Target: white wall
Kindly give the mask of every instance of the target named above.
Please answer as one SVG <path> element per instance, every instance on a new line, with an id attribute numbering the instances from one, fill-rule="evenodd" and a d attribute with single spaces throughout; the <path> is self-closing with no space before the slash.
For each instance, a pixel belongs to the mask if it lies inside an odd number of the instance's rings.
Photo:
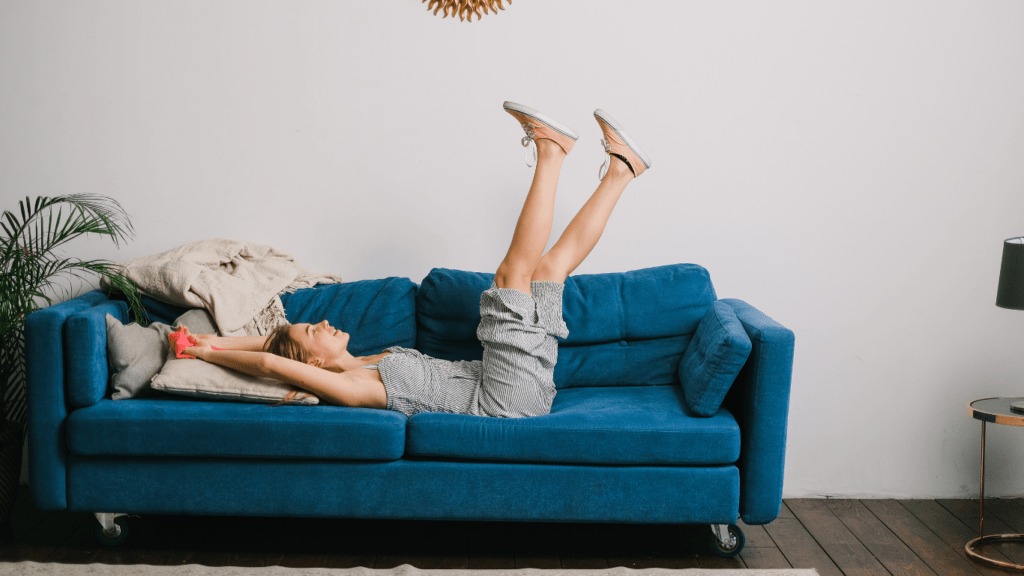
<path id="1" fill-rule="evenodd" d="M 969 398 L 1024 394 L 1024 314 L 994 307 L 1002 240 L 1024 234 L 1024 4 L 1015 0 L 700 1 L 516 0 L 506 11 L 469 24 L 433 16 L 417 1 L 0 1 L 0 206 L 8 210 L 23 196 L 92 191 L 123 202 L 136 228 L 136 239 L 119 250 L 103 239 L 74 244 L 73 255 L 124 260 L 209 237 L 230 236 L 275 245 L 313 269 L 337 272 L 352 280 L 398 275 L 418 281 L 434 266 L 491 272 L 504 254 L 532 173 L 523 163 L 522 130 L 500 107 L 505 99 L 535 107 L 573 126 L 582 137 L 563 169 L 552 242 L 593 189 L 603 153 L 592 111 L 600 106 L 619 119 L 653 159 L 653 167 L 628 189 L 596 250 L 577 273 L 613 272 L 690 261 L 708 267 L 720 297 L 743 298 L 796 332 L 796 347 L 784 494 L 964 498 L 977 493 L 979 424 L 964 413 Z M 990 426 L 987 495 L 1021 494 L 1022 430 Z"/>

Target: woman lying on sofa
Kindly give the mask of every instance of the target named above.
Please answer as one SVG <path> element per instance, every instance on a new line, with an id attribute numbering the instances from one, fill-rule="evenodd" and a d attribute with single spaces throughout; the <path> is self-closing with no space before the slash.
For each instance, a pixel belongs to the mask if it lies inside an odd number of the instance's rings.
<path id="1" fill-rule="evenodd" d="M 497 268 L 492 286 L 481 294 L 478 336 L 484 348 L 482 361 L 453 362 L 427 356 L 413 349 L 394 346 L 374 356 L 355 357 L 348 352 L 349 335 L 327 323 L 283 325 L 267 336 L 231 337 L 196 335 L 199 344 L 183 351 L 206 361 L 254 375 L 274 378 L 305 390 L 334 405 L 395 410 L 409 415 L 429 411 L 500 417 L 525 417 L 549 414 L 556 392 L 553 376 L 559 338 L 569 334 L 562 317 L 562 294 L 566 277 L 579 266 L 596 245 L 618 199 L 629 182 L 651 166 L 650 160 L 614 119 L 600 109 L 593 113 L 604 135 L 602 143 L 608 156 L 599 173 L 601 183 L 549 251 L 544 254 L 552 226 L 555 194 L 561 166 L 579 136 L 574 130 L 528 107 L 506 101 L 503 108 L 519 122 L 527 135 L 521 141 L 536 162 L 535 173 L 506 256 Z"/>

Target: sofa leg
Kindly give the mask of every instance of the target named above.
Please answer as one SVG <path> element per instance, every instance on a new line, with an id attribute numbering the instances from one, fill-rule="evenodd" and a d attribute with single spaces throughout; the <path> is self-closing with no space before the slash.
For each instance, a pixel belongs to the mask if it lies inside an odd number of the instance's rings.
<path id="1" fill-rule="evenodd" d="M 117 546 L 123 543 L 127 537 L 128 531 L 127 514 L 121 513 L 100 513 L 98 512 L 94 514 L 99 523 L 95 530 L 95 534 L 99 542 L 108 546 Z"/>
<path id="2" fill-rule="evenodd" d="M 714 552 L 720 556 L 727 557 L 732 557 L 737 555 L 742 549 L 745 543 L 745 538 L 741 529 L 737 525 L 715 524 L 711 524 L 711 544 Z"/>

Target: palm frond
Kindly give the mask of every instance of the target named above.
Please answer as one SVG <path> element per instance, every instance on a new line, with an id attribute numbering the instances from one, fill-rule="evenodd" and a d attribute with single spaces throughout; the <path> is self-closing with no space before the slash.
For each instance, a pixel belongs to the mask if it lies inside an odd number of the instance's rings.
<path id="1" fill-rule="evenodd" d="M 65 296 L 70 296 L 70 289 L 59 283 L 70 278 L 85 280 L 94 275 L 106 276 L 112 289 L 124 294 L 135 317 L 139 322 L 148 324 L 148 317 L 141 304 L 141 298 L 136 286 L 126 277 L 118 264 L 107 260 L 82 260 L 60 256 L 55 251 L 62 245 L 82 235 L 96 234 L 110 237 L 116 246 L 134 236 L 134 230 L 125 209 L 115 199 L 95 194 L 74 194 L 19 200 L 17 211 L 5 210 L 0 215 L 0 290 L 0 338 L 10 343 L 23 333 L 25 319 L 29 313 L 53 302 L 50 294 L 62 289 Z M 8 348 L 0 356 L 0 428 L 4 425 L 3 421 L 23 412 L 23 406 L 12 408 L 7 400 L 24 396 L 24 347 L 16 350 Z"/>
<path id="2" fill-rule="evenodd" d="M 28 198 L 19 202 L 20 220 L 11 210 L 3 213 L 3 227 L 6 237 L 2 241 L 3 253 L 0 260 L 7 261 L 14 250 L 21 250 L 28 256 L 44 254 L 83 234 L 97 234 L 109 236 L 116 246 L 134 237 L 134 230 L 125 209 L 114 199 L 96 194 L 74 194 L 54 197 L 38 197 L 34 203 Z M 67 205 L 71 208 L 66 215 L 60 205 Z"/>

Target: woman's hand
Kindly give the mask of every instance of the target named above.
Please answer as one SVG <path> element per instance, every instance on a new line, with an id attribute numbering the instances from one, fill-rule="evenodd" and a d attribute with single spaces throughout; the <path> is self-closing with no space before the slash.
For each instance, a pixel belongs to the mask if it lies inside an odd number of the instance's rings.
<path id="1" fill-rule="evenodd" d="M 204 345 L 222 347 L 219 341 L 220 337 L 216 335 L 212 334 L 194 334 L 193 332 L 192 336 L 198 341 L 199 345 Z"/>
<path id="2" fill-rule="evenodd" d="M 205 354 L 214 349 L 209 338 L 212 335 L 200 334 L 192 334 L 185 325 L 181 325 L 179 329 L 186 337 L 196 343 L 179 351 L 179 353 L 197 358 L 206 360 Z M 175 347 L 174 334 L 169 336 L 172 348 Z"/>

